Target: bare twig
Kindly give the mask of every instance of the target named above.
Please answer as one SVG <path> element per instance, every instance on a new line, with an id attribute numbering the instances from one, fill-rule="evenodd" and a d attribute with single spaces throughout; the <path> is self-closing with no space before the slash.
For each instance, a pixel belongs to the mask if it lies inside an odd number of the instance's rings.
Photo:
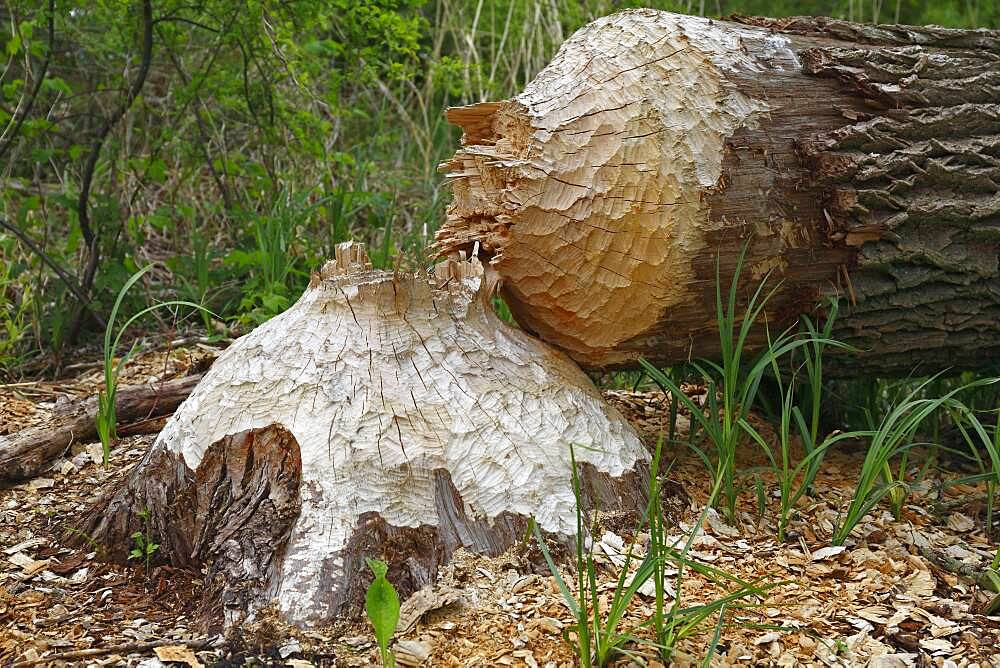
<path id="1" fill-rule="evenodd" d="M 941 552 L 930 547 L 919 547 L 920 555 L 941 569 L 973 582 L 983 589 L 998 592 L 998 585 L 989 575 L 990 568 L 980 568 L 966 563 Z"/>
<path id="2" fill-rule="evenodd" d="M 47 73 L 54 47 L 54 26 L 55 0 L 49 0 L 48 9 L 48 46 L 45 57 L 40 70 L 35 79 L 33 88 L 23 110 L 14 114 L 13 125 L 5 129 L 3 135 L 0 139 L 0 162 L 18 135 L 22 124 L 30 113 Z"/>
<path id="3" fill-rule="evenodd" d="M 163 16 L 155 19 L 154 23 L 157 24 L 165 22 L 178 22 L 188 24 L 216 34 L 222 32 L 222 30 L 209 26 L 198 21 L 175 15 L 168 16 Z"/>

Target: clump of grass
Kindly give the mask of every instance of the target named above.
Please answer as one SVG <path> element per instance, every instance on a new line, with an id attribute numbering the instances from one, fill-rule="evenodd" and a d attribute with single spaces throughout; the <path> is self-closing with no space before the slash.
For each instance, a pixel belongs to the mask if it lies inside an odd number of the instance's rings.
<path id="1" fill-rule="evenodd" d="M 762 599 L 768 590 L 784 583 L 778 582 L 760 584 L 747 582 L 716 568 L 702 564 L 689 558 L 688 554 L 721 488 L 722 480 L 717 480 L 699 517 L 681 549 L 666 539 L 661 508 L 661 488 L 658 476 L 651 477 L 650 500 L 646 516 L 650 535 L 650 547 L 646 560 L 654 564 L 655 607 L 652 622 L 655 641 L 653 645 L 664 662 L 671 662 L 676 647 L 684 639 L 699 631 L 707 620 L 716 619 L 713 635 L 706 648 L 702 665 L 708 667 L 721 638 L 722 632 L 726 625 L 726 613 L 733 608 L 741 609 L 750 606 L 745 600 L 753 598 Z M 725 595 L 707 603 L 695 606 L 682 607 L 684 581 L 688 569 L 718 584 L 727 583 L 732 589 Z M 674 599 L 669 609 L 664 608 L 667 563 L 678 570 L 674 580 Z M 659 443 L 653 461 L 660 458 Z"/>
<path id="2" fill-rule="evenodd" d="M 779 541 L 785 541 L 788 526 L 797 503 L 811 488 L 827 450 L 840 441 L 868 436 L 871 432 L 855 431 L 829 434 L 818 446 L 813 440 L 812 431 L 795 400 L 795 375 L 785 387 L 775 358 L 772 362 L 780 396 L 780 419 L 776 431 L 778 446 L 777 454 L 760 432 L 744 419 L 740 421 L 740 425 L 766 455 L 776 479 L 780 496 L 777 527 Z M 803 458 L 796 464 L 792 461 L 794 431 L 799 432 L 805 451 Z M 765 502 L 762 498 L 759 502 L 763 508 Z"/>
<path id="3" fill-rule="evenodd" d="M 846 344 L 821 336 L 796 337 L 788 330 L 768 341 L 768 345 L 748 361 L 746 355 L 747 338 L 764 313 L 764 308 L 773 291 L 764 293 L 767 276 L 759 283 L 741 316 L 737 309 L 738 285 L 747 249 L 745 245 L 737 259 L 735 271 L 724 302 L 718 260 L 716 264 L 716 314 L 720 347 L 719 362 L 702 359 L 691 364 L 705 384 L 707 391 L 705 406 L 698 406 L 682 392 L 676 380 L 646 360 L 639 361 L 647 374 L 658 386 L 682 403 L 714 449 L 710 453 L 691 445 L 705 464 L 720 489 L 721 509 L 728 520 L 735 519 L 737 498 L 740 490 L 735 462 L 737 449 L 747 438 L 747 418 L 756 398 L 762 379 L 769 370 L 777 367 L 778 361 L 797 349 L 808 349 L 811 387 L 815 384 L 810 434 L 818 429 L 822 377 L 820 369 L 823 349 L 830 346 L 847 348 Z"/>
<path id="4" fill-rule="evenodd" d="M 374 579 L 367 589 L 365 603 L 366 614 L 373 627 L 379 649 L 382 665 L 388 668 L 392 668 L 395 664 L 395 655 L 388 646 L 395 632 L 400 617 L 400 602 L 396 590 L 386 578 L 388 567 L 385 563 L 379 560 L 370 558 L 365 560 L 374 575 Z"/>
<path id="5" fill-rule="evenodd" d="M 785 540 L 789 523 L 798 501 L 810 491 L 828 448 L 841 441 L 869 436 L 869 431 L 834 432 L 817 444 L 822 393 L 823 350 L 834 340 L 830 338 L 837 309 L 832 303 L 822 330 L 818 330 L 807 315 L 801 319 L 805 334 L 802 366 L 792 370 L 786 385 L 777 357 L 770 357 L 770 364 L 779 395 L 778 425 L 776 430 L 777 452 L 748 420 L 742 418 L 739 423 L 743 430 L 765 454 L 778 484 L 779 498 L 778 525 L 778 540 Z M 811 420 L 807 421 L 796 399 L 798 374 L 803 367 L 806 371 L 807 381 L 806 402 L 809 406 Z M 804 448 L 804 456 L 796 465 L 793 461 L 793 441 L 797 433 Z M 762 485 L 758 485 L 758 502 L 762 514 L 767 501 Z"/>
<path id="6" fill-rule="evenodd" d="M 98 397 L 98 410 L 95 421 L 98 435 L 102 445 L 104 467 L 108 466 L 112 442 L 117 441 L 116 427 L 117 423 L 116 403 L 118 382 L 121 371 L 137 350 L 138 342 L 134 343 L 130 350 L 115 363 L 115 355 L 122 337 L 131 325 L 145 315 L 160 308 L 180 306 L 188 307 L 201 311 L 208 311 L 203 306 L 184 300 L 174 300 L 157 303 L 143 309 L 125 321 L 114 336 L 114 329 L 118 314 L 125 296 L 135 283 L 154 266 L 148 265 L 132 275 L 121 288 L 114 303 L 105 331 L 103 364 L 104 376 L 104 386 Z"/>
<path id="7" fill-rule="evenodd" d="M 602 610 L 596 565 L 592 547 L 587 547 L 587 537 L 590 533 L 582 506 L 581 485 L 574 453 L 571 447 L 572 482 L 576 509 L 577 530 L 575 544 L 576 596 L 571 592 L 554 561 L 537 524 L 532 523 L 532 529 L 547 564 L 574 619 L 574 624 L 563 631 L 564 639 L 573 646 L 582 667 L 605 666 L 622 656 L 640 663 L 650 650 L 668 662 L 678 642 L 699 631 L 706 620 L 717 616 L 714 638 L 707 650 L 706 661 L 711 658 L 725 624 L 726 611 L 732 607 L 743 607 L 742 600 L 754 596 L 762 596 L 773 585 L 759 586 L 746 582 L 688 558 L 687 554 L 707 513 L 708 505 L 682 549 L 667 543 L 660 502 L 661 498 L 659 475 L 663 438 L 657 444 L 652 463 L 649 496 L 642 523 L 636 533 L 645 526 L 649 529 L 650 547 L 634 573 L 630 574 L 630 566 L 634 558 L 635 543 L 629 546 L 608 605 Z M 737 582 L 737 589 L 707 604 L 685 607 L 681 606 L 681 591 L 685 569 L 689 569 L 717 582 Z M 652 618 L 629 629 L 621 628 L 630 605 L 639 591 L 651 578 L 654 584 L 655 606 Z M 666 577 L 668 564 L 677 568 L 674 599 L 668 608 L 666 602 Z M 653 628 L 654 641 L 639 635 L 646 627 Z M 575 631 L 575 640 L 569 636 Z"/>
<path id="8" fill-rule="evenodd" d="M 986 480 L 986 508 L 985 527 L 988 536 L 992 531 L 995 499 L 997 490 L 1000 485 L 1000 408 L 997 409 L 997 422 L 991 428 L 983 424 L 972 408 L 963 402 L 957 402 L 949 409 L 954 421 L 969 448 L 972 458 L 980 468 L 981 474 L 977 478 Z M 980 446 L 986 451 L 988 459 L 984 462 L 980 454 Z M 996 557 L 1000 560 L 1000 548 Z"/>
<path id="9" fill-rule="evenodd" d="M 21 339 L 30 333 L 29 307 L 32 302 L 32 291 L 28 285 L 15 281 L 16 271 L 14 262 L 6 260 L 0 252 L 0 372 L 13 369 L 21 362 L 22 357 L 18 352 Z"/>
<path id="10" fill-rule="evenodd" d="M 956 410 L 967 418 L 974 415 L 956 396 L 962 392 L 998 382 L 1000 378 L 984 378 L 959 386 L 936 398 L 921 398 L 920 393 L 936 376 L 922 382 L 893 407 L 872 432 L 871 441 L 860 471 L 858 481 L 851 501 L 840 524 L 836 527 L 832 540 L 833 545 L 842 545 L 864 515 L 888 495 L 893 492 L 893 509 L 901 508 L 909 489 L 901 475 L 894 475 L 891 464 L 894 459 L 905 462 L 905 455 L 914 447 L 920 444 L 913 440 L 922 424 L 938 410 Z M 991 443 L 984 430 L 983 435 Z"/>

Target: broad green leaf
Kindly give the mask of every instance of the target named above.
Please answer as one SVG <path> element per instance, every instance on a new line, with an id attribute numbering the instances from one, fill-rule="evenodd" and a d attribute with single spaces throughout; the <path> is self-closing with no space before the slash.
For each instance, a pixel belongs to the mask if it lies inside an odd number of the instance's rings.
<path id="1" fill-rule="evenodd" d="M 374 559 L 366 559 L 367 564 L 375 576 L 366 593 L 365 607 L 367 616 L 372 624 L 384 663 L 391 664 L 388 652 L 388 647 L 396 628 L 399 618 L 400 604 L 396 589 L 386 580 L 387 566 L 384 562 Z"/>

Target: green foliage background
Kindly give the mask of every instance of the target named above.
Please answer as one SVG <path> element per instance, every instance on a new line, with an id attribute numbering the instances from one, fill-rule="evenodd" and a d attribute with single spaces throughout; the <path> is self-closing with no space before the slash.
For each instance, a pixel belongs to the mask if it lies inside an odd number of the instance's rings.
<path id="1" fill-rule="evenodd" d="M 234 324 L 255 325 L 287 307 L 335 243 L 354 237 L 367 240 L 377 264 L 392 265 L 401 258 L 420 263 L 449 197 L 435 166 L 453 152 L 459 135 L 442 117 L 445 107 L 515 95 L 573 31 L 595 17 L 640 4 L 693 14 L 820 14 L 865 21 L 993 27 L 1000 25 L 998 0 L 700 0 L 637 2 L 602 0 L 208 0 L 192 3 L 185 0 L 9 0 L 0 7 L 0 217 L 20 233 L 0 227 L 0 371 L 14 372 L 30 360 L 59 364 L 67 343 L 92 341 L 118 290 L 138 266 L 155 263 L 131 307 L 174 297 L 202 303 Z M 148 71 L 134 100 L 127 93 L 143 72 L 144 29 L 152 27 Z M 93 187 L 83 206 L 79 196 L 91 162 Z M 96 241 L 89 246 L 80 222 L 83 210 Z M 91 314 L 83 310 L 70 285 L 87 297 Z"/>

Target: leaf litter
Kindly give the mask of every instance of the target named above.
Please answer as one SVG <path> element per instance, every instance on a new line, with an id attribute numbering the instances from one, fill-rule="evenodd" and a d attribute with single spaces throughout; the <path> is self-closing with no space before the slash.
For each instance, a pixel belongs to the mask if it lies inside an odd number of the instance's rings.
<path id="1" fill-rule="evenodd" d="M 841 510 L 849 500 L 863 453 L 845 448 L 828 455 L 811 497 L 802 498 L 784 543 L 777 542 L 776 518 L 768 510 L 760 516 L 754 493 L 744 495 L 736 521 L 728 522 L 710 510 L 702 526 L 695 527 L 709 489 L 702 463 L 682 446 L 665 454 L 671 462 L 663 506 L 673 526 L 666 539 L 681 545 L 696 530 L 691 557 L 749 581 L 782 582 L 756 605 L 732 610 L 710 665 L 1000 667 L 1000 617 L 979 614 L 992 595 L 952 566 L 962 563 L 971 573 L 986 566 L 997 547 L 985 534 L 981 514 L 972 501 L 983 489 L 975 485 L 943 486 L 937 471 L 913 489 L 900 521 L 879 505 L 866 516 L 843 548 L 828 544 Z M 108 564 L 100 560 L 97 547 L 85 553 L 60 546 L 60 535 L 104 488 L 120 479 L 146 453 L 154 436 L 125 437 L 113 452 L 109 469 L 100 468 L 100 444 L 78 442 L 37 479 L 0 489 L 0 665 L 195 666 L 257 658 L 268 665 L 368 666 L 378 659 L 371 629 L 364 625 L 303 629 L 285 626 L 271 611 L 223 636 L 205 634 L 197 606 L 203 573 L 158 565 L 147 576 L 142 566 Z M 563 634 L 573 621 L 535 546 L 522 544 L 493 559 L 459 551 L 434 582 L 405 602 L 395 644 L 399 665 L 564 667 L 576 664 Z M 92 394 L 100 383 L 99 371 L 91 370 L 73 380 L 0 387 L 0 433 L 8 433 L 46 419 L 56 401 Z M 609 601 L 629 548 L 642 552 L 645 537 L 625 525 L 603 527 L 595 544 L 600 597 Z M 666 423 L 667 401 L 660 393 L 605 391 L 606 395 L 653 444 Z M 144 354 L 127 369 L 126 383 L 180 375 L 208 353 L 201 348 Z M 722 593 L 718 584 L 688 572 L 681 590 L 685 606 L 709 601 Z M 714 624 L 677 648 L 673 665 L 699 665 Z M 640 625 L 653 614 L 652 586 L 642 588 L 625 619 L 624 628 Z M 671 600 L 676 594 L 669 569 L 667 595 Z M 680 415 L 679 427 L 686 432 L 688 420 Z M 663 665 L 650 655 L 648 666 Z M 935 513 L 938 502 L 949 510 Z"/>

